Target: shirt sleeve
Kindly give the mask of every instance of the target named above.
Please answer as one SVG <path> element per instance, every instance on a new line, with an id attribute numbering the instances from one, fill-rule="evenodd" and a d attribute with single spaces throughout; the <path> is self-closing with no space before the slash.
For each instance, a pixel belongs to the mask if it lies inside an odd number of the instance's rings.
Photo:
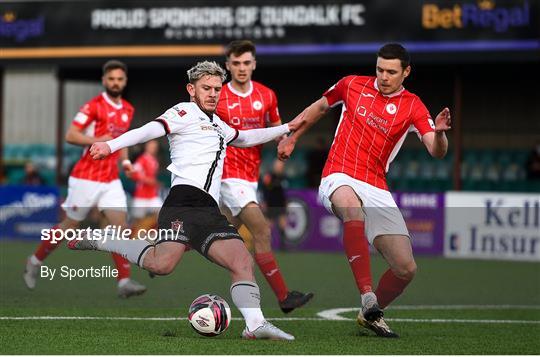
<path id="1" fill-rule="evenodd" d="M 88 102 L 82 106 L 79 111 L 75 116 L 72 122 L 74 125 L 81 129 L 85 129 L 91 122 L 95 120 L 96 117 L 95 112 L 96 114 L 95 106 L 92 102 Z"/>
<path id="2" fill-rule="evenodd" d="M 153 139 L 160 137 L 166 134 L 166 133 L 162 126 L 158 123 L 154 121 L 151 121 L 143 126 L 129 131 L 112 140 L 106 142 L 110 148 L 112 153 L 113 153 L 123 148 L 146 142 Z"/>
<path id="3" fill-rule="evenodd" d="M 188 109 L 181 105 L 177 105 L 169 109 L 164 113 L 154 120 L 160 122 L 163 126 L 167 134 L 176 133 L 180 133 L 187 127 L 189 115 Z"/>
<path id="4" fill-rule="evenodd" d="M 281 118 L 279 113 L 277 96 L 273 90 L 270 90 L 270 94 L 271 98 L 270 106 L 268 112 L 268 122 L 272 123 L 276 123 L 281 121 Z"/>
<path id="5" fill-rule="evenodd" d="M 230 144 L 231 146 L 240 147 L 250 147 L 258 145 L 265 143 L 290 132 L 287 124 L 283 124 L 281 125 L 268 128 L 252 129 L 239 131 L 237 136 Z"/>
<path id="6" fill-rule="evenodd" d="M 344 101 L 346 94 L 346 89 L 348 85 L 352 80 L 354 76 L 348 76 L 343 78 L 331 87 L 325 92 L 323 94 L 327 99 L 329 105 L 332 107 L 342 103 Z"/>
<path id="7" fill-rule="evenodd" d="M 433 120 L 428 110 L 422 101 L 417 97 L 415 103 L 413 104 L 412 115 L 412 123 L 414 127 L 419 134 L 420 137 L 424 135 L 429 132 L 434 132 L 435 126 Z"/>
<path id="8" fill-rule="evenodd" d="M 235 129 L 231 127 L 226 123 L 224 121 L 220 119 L 221 123 L 220 127 L 221 127 L 225 135 L 225 141 L 228 145 L 235 140 L 236 140 L 239 134 L 239 130 Z"/>

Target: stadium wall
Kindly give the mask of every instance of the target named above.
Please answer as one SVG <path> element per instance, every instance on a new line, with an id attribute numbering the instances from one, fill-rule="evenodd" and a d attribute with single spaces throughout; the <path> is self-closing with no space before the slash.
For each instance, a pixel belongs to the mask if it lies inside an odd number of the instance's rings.
<path id="1" fill-rule="evenodd" d="M 57 108 L 58 82 L 56 78 L 56 71 L 54 67 L 27 68 L 8 68 L 4 70 L 3 83 L 3 116 L 4 120 L 3 127 L 3 144 L 54 144 L 56 139 L 56 128 L 55 123 L 57 115 Z"/>

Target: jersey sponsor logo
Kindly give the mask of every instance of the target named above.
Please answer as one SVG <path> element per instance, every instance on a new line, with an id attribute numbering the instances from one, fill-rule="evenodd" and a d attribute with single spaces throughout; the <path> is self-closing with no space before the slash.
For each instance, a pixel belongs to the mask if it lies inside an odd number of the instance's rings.
<path id="1" fill-rule="evenodd" d="M 370 93 L 361 93 L 362 96 L 367 97 L 374 98 L 374 95 Z"/>
<path id="2" fill-rule="evenodd" d="M 125 113 L 123 113 L 121 117 L 121 118 L 123 122 L 127 122 L 129 118 L 127 114 Z"/>
<path id="3" fill-rule="evenodd" d="M 263 106 L 261 102 L 257 100 L 258 101 L 254 101 L 252 107 L 256 110 L 261 110 Z"/>
<path id="4" fill-rule="evenodd" d="M 220 127 L 215 124 L 211 125 L 200 125 L 201 130 L 206 131 L 216 131 L 220 137 L 225 137 L 225 135 L 223 131 Z"/>
<path id="5" fill-rule="evenodd" d="M 387 106 L 386 104 L 386 111 L 390 114 L 395 114 L 397 110 L 397 108 L 395 104 L 391 103 L 390 102 Z"/>
<path id="6" fill-rule="evenodd" d="M 366 115 L 366 111 L 367 111 L 365 107 L 364 106 L 361 106 L 357 107 L 357 114 L 361 116 L 365 116 Z"/>
<path id="7" fill-rule="evenodd" d="M 180 117 L 182 117 L 188 113 L 184 110 L 183 109 L 179 110 L 177 108 L 177 112 Z"/>
<path id="8" fill-rule="evenodd" d="M 238 117 L 233 117 L 232 119 L 231 117 L 230 123 L 235 126 L 240 126 L 241 122 L 240 118 Z"/>
<path id="9" fill-rule="evenodd" d="M 116 113 L 114 112 L 110 112 L 107 114 L 109 118 L 114 116 Z"/>
<path id="10" fill-rule="evenodd" d="M 228 109 L 233 109 L 239 105 L 239 103 L 234 103 L 230 105 L 229 104 Z"/>

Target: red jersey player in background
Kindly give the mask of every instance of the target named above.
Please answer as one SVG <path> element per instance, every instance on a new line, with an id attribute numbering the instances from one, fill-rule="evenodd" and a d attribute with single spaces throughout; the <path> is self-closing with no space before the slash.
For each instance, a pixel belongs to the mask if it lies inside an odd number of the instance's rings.
<path id="1" fill-rule="evenodd" d="M 144 144 L 144 151 L 135 161 L 133 171 L 128 175 L 132 180 L 136 181 L 135 191 L 133 195 L 132 211 L 132 215 L 135 219 L 133 232 L 136 234 L 136 230 L 144 228 L 152 228 L 157 225 L 157 216 L 162 205 L 163 201 L 159 194 L 160 183 L 157 179 L 157 175 L 159 170 L 159 162 L 157 156 L 159 149 L 159 144 L 157 140 L 151 140 Z"/>
<path id="2" fill-rule="evenodd" d="M 52 229 L 58 234 L 67 229 L 77 229 L 82 221 L 86 218 L 93 206 L 97 206 L 111 225 L 118 227 L 127 227 L 126 211 L 127 207 L 126 198 L 118 173 L 118 161 L 122 160 L 123 166 L 127 173 L 133 169 L 127 157 L 127 150 L 112 155 L 105 160 L 96 161 L 91 158 L 88 148 L 95 142 L 109 140 L 119 136 L 128 130 L 133 117 L 134 110 L 131 104 L 122 98 L 122 93 L 127 83 L 127 66 L 121 62 L 113 60 L 104 63 L 102 81 L 105 91 L 85 104 L 75 117 L 65 137 L 68 143 L 85 147 L 81 157 L 72 170 L 68 182 L 68 194 L 62 206 L 66 213 L 66 218 Z M 130 263 L 120 255 L 112 254 L 118 273 L 118 295 L 124 298 L 145 293 L 146 287 L 130 279 Z M 28 288 L 33 289 L 36 284 L 38 272 L 44 260 L 59 245 L 51 240 L 43 240 L 34 254 L 28 258 L 23 278 Z"/>
<path id="3" fill-rule="evenodd" d="M 271 230 L 260 208 L 257 197 L 257 191 L 262 145 L 243 149 L 228 145 L 225 158 L 220 195 L 220 205 L 229 221 L 238 229 L 243 223 L 253 236 L 254 254 L 255 261 L 277 297 L 281 310 L 287 313 L 305 304 L 314 296 L 311 292 L 306 294 L 296 291 L 289 291 L 272 252 L 271 247 Z M 231 72 L 231 81 L 223 86 L 216 112 L 219 117 L 231 127 L 239 130 L 254 129 L 281 125 L 281 119 L 278 111 L 276 95 L 271 89 L 257 82 L 251 80 L 252 74 L 256 67 L 255 55 L 256 51 L 254 44 L 250 41 L 244 40 L 238 40 L 230 43 L 226 51 L 226 68 Z"/>
<path id="4" fill-rule="evenodd" d="M 323 172 L 319 192 L 319 197 L 327 209 L 343 221 L 343 241 L 347 257 L 361 295 L 362 308 L 358 315 L 358 323 L 374 331 L 377 335 L 385 337 L 398 337 L 385 323 L 382 310 L 400 295 L 413 278 L 417 268 L 413 255 L 409 234 L 403 218 L 387 186 L 385 177 L 390 163 L 396 155 L 409 131 L 415 131 L 432 156 L 438 158 L 443 158 L 447 152 L 448 144 L 445 132 L 450 129 L 450 111 L 445 107 L 437 116 L 434 123 L 427 109 L 418 96 L 406 90 L 402 84 L 411 71 L 409 54 L 400 44 L 387 44 L 379 49 L 376 66 L 376 77 L 351 75 L 341 79 L 303 112 L 305 125 L 279 144 L 278 151 L 280 159 L 288 159 L 298 138 L 333 106 L 343 104 L 341 118 Z M 377 289 L 373 293 L 368 241 L 380 252 L 390 267 L 380 279 Z"/>

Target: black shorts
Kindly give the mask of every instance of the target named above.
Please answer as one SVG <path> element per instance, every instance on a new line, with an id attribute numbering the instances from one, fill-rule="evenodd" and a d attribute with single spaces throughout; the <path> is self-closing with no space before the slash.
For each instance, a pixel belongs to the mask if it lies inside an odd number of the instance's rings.
<path id="1" fill-rule="evenodd" d="M 158 220 L 158 228 L 162 231 L 167 230 L 167 234 L 160 234 L 160 238 L 155 244 L 172 241 L 188 245 L 200 253 L 207 258 L 208 251 L 212 243 L 217 240 L 232 239 L 242 239 L 235 228 L 229 223 L 224 215 L 222 215 L 216 202 L 207 192 L 190 185 L 175 185 L 171 189 L 159 213 Z"/>

